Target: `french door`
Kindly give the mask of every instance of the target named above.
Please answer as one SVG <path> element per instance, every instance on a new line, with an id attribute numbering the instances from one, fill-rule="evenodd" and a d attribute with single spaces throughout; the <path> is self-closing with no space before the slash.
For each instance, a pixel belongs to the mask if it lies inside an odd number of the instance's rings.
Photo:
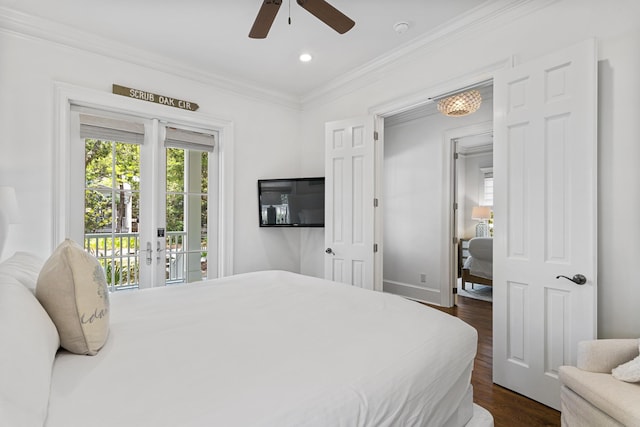
<path id="1" fill-rule="evenodd" d="M 211 192 L 210 178 L 216 176 L 216 132 L 190 128 L 174 124 L 165 123 L 153 118 L 141 118 L 77 107 L 71 110 L 71 175 L 70 204 L 74 220 L 70 223 L 71 236 L 103 264 L 110 290 L 153 287 L 167 284 L 186 283 L 207 279 L 211 270 L 213 278 L 217 269 L 216 221 L 209 221 L 209 212 L 216 212 L 217 194 Z"/>
<path id="2" fill-rule="evenodd" d="M 590 40 L 498 73 L 494 78 L 495 148 L 496 239 L 494 243 L 493 362 L 494 382 L 557 409 L 560 405 L 558 366 L 576 363 L 578 341 L 596 338 L 597 302 L 597 120 L 597 60 L 595 42 Z"/>

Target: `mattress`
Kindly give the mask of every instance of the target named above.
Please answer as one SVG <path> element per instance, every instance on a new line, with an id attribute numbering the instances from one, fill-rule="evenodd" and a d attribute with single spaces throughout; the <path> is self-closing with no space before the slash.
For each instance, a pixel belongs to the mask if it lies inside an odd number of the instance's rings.
<path id="1" fill-rule="evenodd" d="M 468 420 L 460 416 L 470 404 L 470 381 L 477 340 L 476 331 L 459 319 L 400 297 L 282 271 L 271 271 L 245 274 L 193 284 L 111 294 L 111 330 L 106 344 L 96 356 L 74 355 L 61 350 L 54 363 L 47 427 L 220 426 L 402 426 L 464 425 Z"/>

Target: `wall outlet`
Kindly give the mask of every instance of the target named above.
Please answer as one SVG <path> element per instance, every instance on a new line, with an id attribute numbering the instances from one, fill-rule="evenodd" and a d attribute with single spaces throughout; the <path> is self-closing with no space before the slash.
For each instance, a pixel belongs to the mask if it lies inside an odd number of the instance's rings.
<path id="1" fill-rule="evenodd" d="M 421 273 L 420 276 L 420 282 L 422 283 L 426 283 L 426 275 L 425 273 Z"/>

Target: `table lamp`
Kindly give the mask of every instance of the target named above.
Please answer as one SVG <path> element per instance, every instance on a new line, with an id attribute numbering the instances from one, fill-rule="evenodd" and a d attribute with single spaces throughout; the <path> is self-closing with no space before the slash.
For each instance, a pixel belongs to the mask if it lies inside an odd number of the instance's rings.
<path id="1" fill-rule="evenodd" d="M 491 206 L 477 206 L 472 208 L 472 219 L 480 221 L 476 226 L 476 237 L 489 237 L 489 226 L 487 222 L 491 215 Z"/>

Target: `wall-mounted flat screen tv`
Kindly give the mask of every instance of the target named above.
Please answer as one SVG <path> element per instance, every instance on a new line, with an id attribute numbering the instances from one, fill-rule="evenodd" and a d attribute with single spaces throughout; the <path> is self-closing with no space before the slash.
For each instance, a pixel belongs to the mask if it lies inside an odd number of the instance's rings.
<path id="1" fill-rule="evenodd" d="M 323 176 L 315 178 L 268 179 L 258 180 L 259 212 L 259 223 L 261 227 L 324 227 L 324 212 L 325 180 Z"/>

